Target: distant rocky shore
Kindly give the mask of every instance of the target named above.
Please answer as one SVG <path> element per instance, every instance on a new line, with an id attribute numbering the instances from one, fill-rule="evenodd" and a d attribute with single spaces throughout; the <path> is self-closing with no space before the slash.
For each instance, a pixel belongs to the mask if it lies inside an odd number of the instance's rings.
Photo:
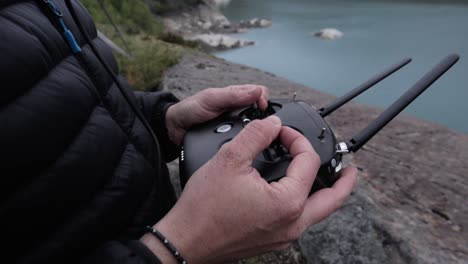
<path id="1" fill-rule="evenodd" d="M 187 40 L 199 42 L 202 49 L 206 51 L 220 50 L 236 48 L 247 46 L 256 44 L 254 41 L 236 38 L 233 34 L 244 32 L 252 28 L 257 28 L 268 27 L 272 25 L 272 21 L 265 18 L 253 18 L 232 23 L 219 11 L 217 2 L 213 0 L 205 0 L 200 3 L 180 12 L 162 15 L 166 31 L 180 36 Z"/>
<path id="2" fill-rule="evenodd" d="M 348 202 L 336 213 L 321 223 L 312 227 L 287 251 L 258 257 L 247 263 L 335 263 L 387 264 L 400 263 L 467 263 L 468 255 L 468 207 L 466 197 L 468 193 L 468 135 L 410 117 L 401 114 L 356 154 L 346 156 L 346 163 L 356 165 L 359 170 L 359 181 Z M 190 54 L 183 57 L 179 63 L 164 73 L 162 88 L 172 92 L 180 98 L 185 98 L 207 87 L 221 87 L 234 84 L 253 83 L 269 86 L 272 98 L 291 98 L 295 92 L 298 99 L 319 107 L 331 101 L 334 97 L 263 71 L 221 60 L 205 54 Z M 348 104 L 326 119 L 340 138 L 348 138 L 375 118 L 382 110 L 353 103 Z M 177 161 L 171 164 L 171 171 L 176 187 L 178 178 Z"/>

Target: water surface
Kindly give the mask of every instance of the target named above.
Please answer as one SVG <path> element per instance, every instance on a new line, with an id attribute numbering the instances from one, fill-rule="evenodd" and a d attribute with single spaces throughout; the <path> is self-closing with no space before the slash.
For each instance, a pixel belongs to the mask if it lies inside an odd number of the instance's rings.
<path id="1" fill-rule="evenodd" d="M 355 0 L 234 0 L 222 10 L 231 21 L 238 21 L 245 18 L 264 17 L 273 19 L 273 26 L 265 29 L 256 29 L 235 36 L 256 41 L 256 46 L 216 53 L 218 57 L 259 68 L 308 86 L 335 95 L 342 95 L 381 70 L 405 57 L 412 57 L 414 61 L 401 70 L 356 99 L 362 103 L 383 108 L 387 107 L 428 70 L 449 53 L 458 53 L 462 58 L 457 64 L 405 110 L 405 113 L 467 133 L 468 129 L 468 106 L 465 102 L 468 97 L 468 1 L 409 1 Z M 343 38 L 336 40 L 321 40 L 310 33 L 328 27 L 337 28 L 345 34 Z"/>

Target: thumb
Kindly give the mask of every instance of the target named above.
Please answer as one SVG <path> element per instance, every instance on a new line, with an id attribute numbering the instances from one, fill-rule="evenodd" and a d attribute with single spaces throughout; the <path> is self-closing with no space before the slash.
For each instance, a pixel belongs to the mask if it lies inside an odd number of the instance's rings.
<path id="1" fill-rule="evenodd" d="M 353 186 L 355 185 L 357 173 L 357 169 L 353 167 L 348 167 L 343 171 L 339 180 L 330 188 L 321 189 L 308 198 L 301 219 L 302 224 L 304 228 L 317 223 L 327 217 L 339 208 L 345 201 L 352 191 Z"/>
<path id="2" fill-rule="evenodd" d="M 251 122 L 235 137 L 228 143 L 226 144 L 220 149 L 219 153 L 221 157 L 236 162 L 232 162 L 235 166 L 239 166 L 239 163 L 246 163 L 250 164 L 259 153 L 269 146 L 274 139 L 277 138 L 281 129 L 281 120 L 276 116 L 270 116 L 262 120 L 255 120 Z"/>

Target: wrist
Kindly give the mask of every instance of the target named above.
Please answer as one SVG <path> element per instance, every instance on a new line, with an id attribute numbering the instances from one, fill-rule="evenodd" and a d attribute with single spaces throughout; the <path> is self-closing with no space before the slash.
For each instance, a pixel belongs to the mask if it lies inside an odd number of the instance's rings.
<path id="1" fill-rule="evenodd" d="M 210 241 L 207 237 L 214 237 L 208 232 L 201 231 L 207 229 L 203 227 L 203 223 L 197 223 L 196 219 L 183 217 L 178 217 L 175 215 L 170 213 L 152 227 L 156 229 L 168 239 L 180 253 L 189 264 L 206 263 L 212 263 L 215 253 L 212 249 L 216 241 Z M 172 257 L 171 261 L 175 261 L 174 255 L 173 257 L 170 253 L 166 248 L 166 252 Z M 159 243 L 159 247 L 164 247 L 161 242 L 154 238 Z"/>
<path id="2" fill-rule="evenodd" d="M 182 256 L 186 259 L 188 263 L 192 264 L 201 263 L 205 263 L 202 259 L 199 252 L 198 253 L 197 244 L 199 242 L 192 241 L 193 235 L 189 231 L 182 227 L 183 225 L 176 223 L 172 221 L 169 222 L 164 219 L 154 225 L 154 229 L 155 228 L 165 235 L 168 240 L 175 246 Z"/>
<path id="3" fill-rule="evenodd" d="M 176 260 L 172 255 L 156 237 L 149 233 L 147 233 L 141 237 L 140 240 L 145 246 L 153 252 L 162 263 L 167 264 L 178 264 Z"/>

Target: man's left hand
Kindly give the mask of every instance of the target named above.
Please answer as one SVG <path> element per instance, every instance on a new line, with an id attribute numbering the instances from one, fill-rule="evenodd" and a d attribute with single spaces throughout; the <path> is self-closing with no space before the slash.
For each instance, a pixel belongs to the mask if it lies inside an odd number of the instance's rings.
<path id="1" fill-rule="evenodd" d="M 166 125 L 170 139 L 176 144 L 180 145 L 187 130 L 194 125 L 206 122 L 219 116 L 225 111 L 247 106 L 256 102 L 261 110 L 266 110 L 269 96 L 269 92 L 267 88 L 263 86 L 246 84 L 248 85 L 240 85 L 230 86 L 223 88 L 210 88 L 202 91 L 192 96 L 187 98 L 176 104 L 168 108 L 166 115 Z"/>

